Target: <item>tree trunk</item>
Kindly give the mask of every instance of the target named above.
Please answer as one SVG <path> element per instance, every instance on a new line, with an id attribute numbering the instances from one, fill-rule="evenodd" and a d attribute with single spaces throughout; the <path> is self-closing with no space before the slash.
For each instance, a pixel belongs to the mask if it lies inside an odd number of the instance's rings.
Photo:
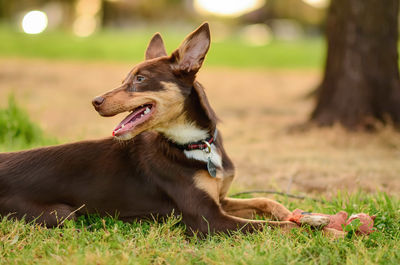
<path id="1" fill-rule="evenodd" d="M 338 122 L 350 129 L 368 128 L 375 125 L 377 120 L 384 122 L 390 121 L 397 125 L 400 125 L 400 82 L 399 78 L 397 45 L 398 33 L 398 16 L 399 0 L 332 0 L 327 19 L 327 34 L 328 50 L 324 78 L 317 92 L 317 104 L 311 116 L 311 120 L 322 126 L 331 125 Z"/>

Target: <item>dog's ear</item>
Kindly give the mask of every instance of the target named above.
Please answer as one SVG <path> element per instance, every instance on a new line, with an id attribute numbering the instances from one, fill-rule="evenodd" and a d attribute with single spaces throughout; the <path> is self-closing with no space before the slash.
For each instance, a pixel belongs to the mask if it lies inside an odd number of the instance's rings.
<path id="1" fill-rule="evenodd" d="M 177 50 L 172 54 L 172 58 L 174 61 L 174 68 L 179 71 L 189 73 L 196 73 L 200 68 L 203 62 L 209 48 L 210 44 L 210 33 L 209 26 L 207 22 L 205 22 L 198 28 L 186 37 Z"/>
<path id="2" fill-rule="evenodd" d="M 145 54 L 145 58 L 146 60 L 153 59 L 158 57 L 167 56 L 167 52 L 166 52 L 165 48 L 161 35 L 158 33 L 156 33 L 152 38 L 148 46 Z"/>

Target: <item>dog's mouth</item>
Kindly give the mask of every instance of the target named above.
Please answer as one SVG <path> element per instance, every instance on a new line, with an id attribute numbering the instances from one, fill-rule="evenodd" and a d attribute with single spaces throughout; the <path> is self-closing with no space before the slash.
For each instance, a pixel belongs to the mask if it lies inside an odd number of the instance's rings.
<path id="1" fill-rule="evenodd" d="M 145 104 L 138 107 L 133 110 L 132 111 L 125 119 L 121 121 L 118 125 L 113 131 L 112 135 L 115 136 L 121 136 L 130 131 L 131 131 L 140 124 L 144 123 L 144 122 L 150 118 L 153 113 L 155 108 L 155 104 L 149 103 L 150 104 Z"/>

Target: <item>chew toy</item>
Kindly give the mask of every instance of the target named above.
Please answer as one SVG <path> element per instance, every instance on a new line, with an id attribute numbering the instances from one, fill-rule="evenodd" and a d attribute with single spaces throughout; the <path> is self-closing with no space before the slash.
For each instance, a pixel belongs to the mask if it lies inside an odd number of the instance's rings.
<path id="1" fill-rule="evenodd" d="M 318 227 L 322 228 L 334 229 L 340 231 L 347 231 L 345 228 L 351 223 L 355 220 L 359 220 L 360 224 L 357 228 L 355 232 L 358 234 L 369 235 L 373 230 L 374 220 L 376 216 L 371 216 L 365 213 L 360 213 L 351 215 L 349 219 L 347 212 L 341 211 L 333 215 L 306 212 L 300 209 L 297 209 L 292 212 L 292 215 L 287 219 L 300 225 L 308 224 L 313 227 Z"/>

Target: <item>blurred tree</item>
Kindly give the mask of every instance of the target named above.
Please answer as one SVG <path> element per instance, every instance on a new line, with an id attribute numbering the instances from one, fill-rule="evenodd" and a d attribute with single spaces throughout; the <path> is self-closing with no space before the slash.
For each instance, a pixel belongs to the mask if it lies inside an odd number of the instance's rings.
<path id="1" fill-rule="evenodd" d="M 328 50 L 324 78 L 317 92 L 317 104 L 311 116 L 311 120 L 322 126 L 339 122 L 349 129 L 373 128 L 376 119 L 384 123 L 390 120 L 398 126 L 400 122 L 400 84 L 398 66 L 398 53 L 397 49 L 399 0 L 333 0 L 328 11 L 327 26 L 327 36 Z"/>

